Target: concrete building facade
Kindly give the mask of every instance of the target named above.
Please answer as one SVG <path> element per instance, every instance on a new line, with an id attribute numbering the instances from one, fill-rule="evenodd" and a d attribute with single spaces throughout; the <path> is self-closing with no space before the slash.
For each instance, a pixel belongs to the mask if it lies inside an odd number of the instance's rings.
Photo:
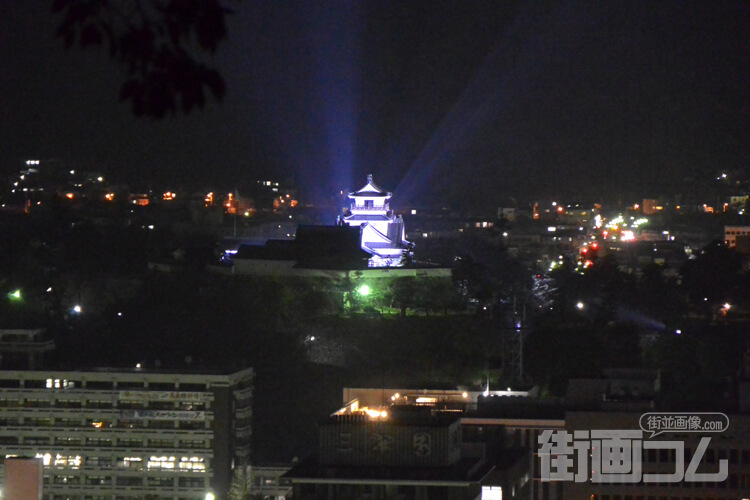
<path id="1" fill-rule="evenodd" d="M 11 457 L 36 457 L 42 459 L 44 466 L 44 499 L 49 500 L 130 500 L 147 498 L 194 500 L 224 496 L 229 489 L 233 466 L 249 462 L 254 374 L 251 368 L 224 374 L 187 373 L 142 370 L 138 368 L 130 371 L 104 369 L 88 371 L 0 371 L 0 459 Z"/>

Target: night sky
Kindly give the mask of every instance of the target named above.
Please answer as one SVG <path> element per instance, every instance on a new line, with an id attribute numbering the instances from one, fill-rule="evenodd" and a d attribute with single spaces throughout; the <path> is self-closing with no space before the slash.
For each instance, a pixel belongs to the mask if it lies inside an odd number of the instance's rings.
<path id="1" fill-rule="evenodd" d="M 15 172 L 26 158 L 58 158 L 75 167 L 102 170 L 117 181 L 166 182 L 177 188 L 193 180 L 204 185 L 247 185 L 261 177 L 294 180 L 312 202 L 323 203 L 339 190 L 360 188 L 367 173 L 397 195 L 396 204 L 438 202 L 491 208 L 510 196 L 558 195 L 589 199 L 624 190 L 650 196 L 688 176 L 707 177 L 722 169 L 748 169 L 750 118 L 750 7 L 746 2 L 634 1 L 629 2 L 385 1 L 362 2 L 248 1 L 232 4 L 235 13 L 229 20 L 229 34 L 214 59 L 227 84 L 227 95 L 221 103 L 210 102 L 204 110 L 159 121 L 134 118 L 128 104 L 117 101 L 123 71 L 102 52 L 62 48 L 48 1 L 5 0 L 0 2 L 0 170 Z"/>

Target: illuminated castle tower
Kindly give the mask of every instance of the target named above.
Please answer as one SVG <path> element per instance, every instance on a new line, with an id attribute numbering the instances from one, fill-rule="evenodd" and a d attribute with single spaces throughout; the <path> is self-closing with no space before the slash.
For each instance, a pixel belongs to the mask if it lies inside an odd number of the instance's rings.
<path id="1" fill-rule="evenodd" d="M 367 176 L 367 184 L 359 190 L 348 195 L 351 200 L 349 212 L 343 219 L 343 223 L 350 226 L 359 226 L 361 230 L 361 248 L 372 255 L 369 263 L 370 267 L 390 267 L 402 265 L 402 258 L 404 251 L 409 249 L 411 245 L 405 238 L 405 232 L 404 221 L 400 215 L 395 216 L 389 208 L 388 200 L 392 197 L 392 193 L 381 190 L 374 182 L 371 174 Z"/>

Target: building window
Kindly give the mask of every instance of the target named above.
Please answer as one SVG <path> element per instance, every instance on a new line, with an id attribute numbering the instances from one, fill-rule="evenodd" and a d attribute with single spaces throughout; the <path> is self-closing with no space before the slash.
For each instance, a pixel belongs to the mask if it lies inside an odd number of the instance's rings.
<path id="1" fill-rule="evenodd" d="M 156 439 L 150 439 L 148 442 L 149 447 L 156 448 L 174 448 L 174 440 Z"/>
<path id="2" fill-rule="evenodd" d="M 113 383 L 106 381 L 85 381 L 84 384 L 85 388 L 91 390 L 91 389 L 98 390 L 113 390 Z"/>
<path id="3" fill-rule="evenodd" d="M 117 446 L 120 447 L 135 448 L 139 448 L 143 446 L 143 442 L 142 439 L 121 438 L 117 440 Z"/>
<path id="4" fill-rule="evenodd" d="M 182 383 L 178 386 L 180 391 L 189 391 L 202 392 L 206 391 L 206 384 L 188 383 Z"/>
<path id="5" fill-rule="evenodd" d="M 151 421 L 148 426 L 148 428 L 155 429 L 174 429 L 175 427 L 175 422 L 171 421 L 163 420 L 165 421 L 161 421 L 155 420 L 157 421 Z"/>
<path id="6" fill-rule="evenodd" d="M 23 437 L 23 444 L 28 445 L 26 444 L 43 445 L 50 445 L 50 438 L 48 437 L 28 436 Z"/>
<path id="7" fill-rule="evenodd" d="M 82 405 L 80 400 L 76 401 L 77 400 L 57 400 L 55 406 L 58 408 L 80 408 Z"/>
<path id="8" fill-rule="evenodd" d="M 117 385 L 117 389 L 144 389 L 144 383 L 142 382 L 118 382 Z"/>
<path id="9" fill-rule="evenodd" d="M 111 482 L 111 477 L 107 476 L 87 476 L 84 484 L 91 485 L 110 485 L 112 481 Z"/>
<path id="10" fill-rule="evenodd" d="M 143 459 L 140 457 L 121 457 L 123 458 L 118 458 L 117 463 L 119 467 L 127 468 L 133 470 L 143 470 Z"/>
<path id="11" fill-rule="evenodd" d="M 109 409 L 113 407 L 113 405 L 112 401 L 93 400 L 86 402 L 86 406 L 90 408 L 107 409 Z"/>
<path id="12" fill-rule="evenodd" d="M 118 407 L 124 409 L 143 409 L 147 406 L 145 402 L 137 401 L 121 401 L 118 403 Z"/>
<path id="13" fill-rule="evenodd" d="M 48 407 L 52 404 L 49 400 L 31 399 L 26 399 L 24 403 L 25 408 L 26 407 Z"/>
<path id="14" fill-rule="evenodd" d="M 104 457 L 90 456 L 85 458 L 85 465 L 103 468 L 107 468 L 111 467 L 112 463 L 112 459 L 109 457 Z"/>
<path id="15" fill-rule="evenodd" d="M 200 488 L 205 487 L 205 479 L 201 477 L 196 478 L 192 477 L 190 478 L 179 478 L 178 485 L 179 487 Z"/>
<path id="16" fill-rule="evenodd" d="M 116 486 L 143 486 L 143 481 L 141 477 L 120 477 L 122 476 L 116 478 Z"/>
<path id="17" fill-rule="evenodd" d="M 169 401 L 152 401 L 148 404 L 150 409 L 161 410 L 170 410 L 174 409 L 174 403 Z"/>
<path id="18" fill-rule="evenodd" d="M 154 487 L 154 486 L 159 487 L 174 487 L 174 478 L 170 477 L 147 477 L 147 486 Z"/>
<path id="19" fill-rule="evenodd" d="M 86 438 L 86 446 L 108 447 L 112 446 L 112 439 L 98 438 Z"/>
<path id="20" fill-rule="evenodd" d="M 52 426 L 52 419 L 48 417 L 27 417 L 23 419 L 25 425 L 34 426 Z"/>
<path id="21" fill-rule="evenodd" d="M 70 446 L 80 446 L 82 443 L 82 439 L 80 438 L 56 437 L 54 443 L 55 445 Z"/>
<path id="22" fill-rule="evenodd" d="M 199 440 L 180 440 L 179 443 L 179 447 L 182 448 L 205 448 L 207 447 L 205 443 L 205 441 Z"/>
<path id="23" fill-rule="evenodd" d="M 204 429 L 205 427 L 205 423 L 203 422 L 184 421 L 180 421 L 179 424 L 179 429 L 191 430 Z"/>

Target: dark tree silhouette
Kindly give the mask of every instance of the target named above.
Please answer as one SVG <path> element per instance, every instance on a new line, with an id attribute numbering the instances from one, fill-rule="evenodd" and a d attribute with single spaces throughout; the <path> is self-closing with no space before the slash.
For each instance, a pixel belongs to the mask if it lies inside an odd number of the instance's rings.
<path id="1" fill-rule="evenodd" d="M 225 84 L 219 73 L 201 60 L 202 56 L 215 53 L 220 41 L 226 37 L 225 17 L 232 12 L 219 0 L 53 0 L 52 12 L 61 18 L 57 33 L 67 47 L 77 46 L 81 48 L 97 47 L 106 49 L 112 59 L 124 67 L 127 77 L 120 90 L 120 100 L 130 101 L 134 115 L 160 118 L 181 111 L 187 113 L 204 105 L 209 93 L 219 101 L 225 93 Z"/>

